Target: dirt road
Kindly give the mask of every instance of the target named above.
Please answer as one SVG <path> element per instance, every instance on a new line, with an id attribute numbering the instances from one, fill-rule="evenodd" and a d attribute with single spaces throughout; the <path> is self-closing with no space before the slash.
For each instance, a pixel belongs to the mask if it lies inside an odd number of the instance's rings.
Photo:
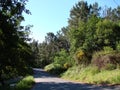
<path id="1" fill-rule="evenodd" d="M 44 71 L 45 70 L 39 69 L 35 69 L 34 67 L 34 76 L 36 84 L 35 84 L 31 90 L 120 90 L 120 86 L 100 86 L 87 84 L 83 84 L 75 82 L 73 82 L 61 79 L 51 75 Z"/>

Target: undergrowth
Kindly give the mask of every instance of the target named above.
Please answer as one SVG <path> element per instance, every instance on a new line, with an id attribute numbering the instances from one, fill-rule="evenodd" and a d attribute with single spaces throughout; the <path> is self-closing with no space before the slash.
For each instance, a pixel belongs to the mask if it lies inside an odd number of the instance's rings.
<path id="1" fill-rule="evenodd" d="M 28 76 L 24 78 L 16 85 L 15 90 L 28 90 L 33 86 L 34 82 L 35 84 L 33 76 Z"/>
<path id="2" fill-rule="evenodd" d="M 80 67 L 82 68 L 76 66 L 74 67 L 73 67 L 69 69 L 63 74 L 62 75 L 61 77 L 64 78 L 74 80 L 81 82 L 89 83 L 94 84 L 120 84 L 120 69 L 110 70 L 101 70 L 101 71 L 97 69 L 98 68 L 91 66 L 89 66 L 85 68 Z"/>
<path id="3" fill-rule="evenodd" d="M 11 86 L 7 84 L 8 85 L 2 86 L 0 86 L 0 90 L 30 90 L 35 82 L 34 83 L 34 79 L 33 76 L 26 76 L 26 77 L 19 81 L 15 86 Z"/>

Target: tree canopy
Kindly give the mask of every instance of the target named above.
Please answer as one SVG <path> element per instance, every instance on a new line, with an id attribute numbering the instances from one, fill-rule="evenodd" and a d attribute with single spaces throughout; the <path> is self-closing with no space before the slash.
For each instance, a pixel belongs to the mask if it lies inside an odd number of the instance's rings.
<path id="1" fill-rule="evenodd" d="M 75 63 L 80 64 L 81 62 L 85 64 L 89 64 L 91 62 L 93 54 L 96 52 L 103 50 L 105 47 L 109 47 L 113 49 L 115 51 L 120 41 L 120 34 L 119 36 L 120 30 L 120 18 L 119 20 L 120 14 L 119 9 L 120 9 L 119 5 L 117 8 L 107 8 L 104 10 L 100 8 L 103 8 L 99 6 L 98 3 L 95 2 L 94 4 L 89 4 L 85 1 L 79 1 L 79 2 L 75 4 L 72 8 L 70 12 L 70 16 L 68 20 L 68 26 L 61 28 L 61 30 L 57 32 L 56 36 L 55 34 L 51 32 L 47 33 L 47 35 L 44 42 L 38 45 L 40 58 L 39 61 L 40 61 L 44 62 L 45 60 L 44 66 L 50 63 L 54 63 L 57 56 L 61 62 L 60 58 L 67 60 L 66 58 L 59 55 L 58 57 L 58 53 L 64 51 L 65 49 L 64 55 L 68 55 L 70 63 L 72 60 L 74 64 Z M 58 58 L 57 61 L 58 63 Z"/>
<path id="2" fill-rule="evenodd" d="M 30 14 L 29 9 L 28 11 L 25 7 L 26 3 L 27 0 L 0 0 L 0 52 L 0 80 L 3 81 L 1 80 L 5 79 L 19 75 L 25 75 L 27 72 L 29 63 L 32 61 L 30 60 L 31 54 L 31 48 L 28 44 L 27 41 L 30 40 L 28 37 L 30 29 L 30 26 L 21 26 L 21 22 L 24 21 L 24 18 L 22 14 L 24 12 L 28 14 Z"/>

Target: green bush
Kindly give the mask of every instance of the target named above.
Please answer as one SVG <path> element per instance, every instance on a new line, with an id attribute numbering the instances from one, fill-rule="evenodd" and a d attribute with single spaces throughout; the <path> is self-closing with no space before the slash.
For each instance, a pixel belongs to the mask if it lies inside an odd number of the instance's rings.
<path id="1" fill-rule="evenodd" d="M 45 70 L 53 74 L 59 75 L 65 71 L 70 67 L 72 66 L 72 63 L 68 53 L 63 49 L 58 53 L 57 53 L 54 59 L 53 63 L 49 64 L 50 65 L 45 66 Z"/>
<path id="2" fill-rule="evenodd" d="M 120 52 L 120 42 L 116 44 L 116 49 L 119 53 Z"/>
<path id="3" fill-rule="evenodd" d="M 33 86 L 34 82 L 35 84 L 33 76 L 28 76 L 24 78 L 16 85 L 15 90 L 28 90 Z"/>
<path id="4" fill-rule="evenodd" d="M 86 54 L 83 50 L 79 50 L 75 53 L 74 58 L 76 61 L 78 65 L 83 65 L 81 64 L 86 65 L 90 64 L 90 59 L 88 59 L 88 57 L 87 52 Z"/>
<path id="5" fill-rule="evenodd" d="M 64 66 L 59 65 L 61 64 L 57 64 L 51 63 L 53 64 L 50 64 L 45 67 L 45 70 L 51 73 L 52 74 L 59 75 L 65 71 L 66 71 L 66 67 L 65 69 Z"/>
<path id="6" fill-rule="evenodd" d="M 69 52 L 67 52 L 63 49 L 57 54 L 56 55 L 54 59 L 54 62 L 52 63 L 58 64 L 62 66 L 64 66 L 65 63 L 68 63 L 70 67 L 72 64 L 69 54 L 67 53 Z"/>

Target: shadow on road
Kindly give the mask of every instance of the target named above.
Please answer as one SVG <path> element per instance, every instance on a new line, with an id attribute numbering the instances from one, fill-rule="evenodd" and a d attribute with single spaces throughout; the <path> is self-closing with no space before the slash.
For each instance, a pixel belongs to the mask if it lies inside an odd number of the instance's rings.
<path id="1" fill-rule="evenodd" d="M 84 84 L 72 82 L 61 79 L 56 77 L 52 76 L 41 69 L 34 69 L 34 70 L 35 75 L 33 76 L 41 81 L 37 82 L 36 82 L 35 86 L 31 89 L 34 90 L 120 90 L 120 86 L 100 86 L 88 84 Z"/>
<path id="2" fill-rule="evenodd" d="M 54 77 L 56 77 L 46 72 L 42 69 L 38 69 L 34 68 L 33 71 L 34 69 L 34 78 L 47 78 L 52 77 L 50 78 Z"/>
<path id="3" fill-rule="evenodd" d="M 36 89 L 33 90 L 120 90 L 120 88 L 116 89 L 118 88 L 112 87 L 107 87 L 103 86 L 105 87 L 99 86 L 90 85 L 86 84 L 82 84 L 68 83 L 69 82 L 65 83 L 61 83 L 47 82 L 43 82 L 41 83 L 37 83 L 36 86 L 37 86 Z"/>

